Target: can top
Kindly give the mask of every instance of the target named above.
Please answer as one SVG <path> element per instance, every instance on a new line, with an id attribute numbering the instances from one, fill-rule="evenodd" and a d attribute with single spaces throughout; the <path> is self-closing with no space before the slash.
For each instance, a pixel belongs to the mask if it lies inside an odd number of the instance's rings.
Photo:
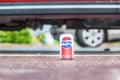
<path id="1" fill-rule="evenodd" d="M 65 37 L 61 40 L 71 40 L 71 38 L 69 37 Z"/>

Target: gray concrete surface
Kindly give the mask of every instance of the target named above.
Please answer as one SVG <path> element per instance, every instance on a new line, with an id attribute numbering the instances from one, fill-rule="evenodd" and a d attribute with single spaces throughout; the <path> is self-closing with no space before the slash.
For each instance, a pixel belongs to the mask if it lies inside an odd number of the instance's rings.
<path id="1" fill-rule="evenodd" d="M 1 55 L 0 58 L 0 80 L 120 80 L 120 56 L 74 56 L 76 57 L 72 60 L 61 60 L 60 61 L 59 56 L 23 56 L 5 56 Z"/>
<path id="2" fill-rule="evenodd" d="M 59 45 L 51 45 L 47 46 L 49 45 L 44 45 L 39 43 L 26 45 L 27 44 L 9 44 L 5 43 L 7 44 L 0 43 L 0 52 L 26 52 L 24 53 L 29 52 L 30 53 L 31 52 L 35 52 L 50 53 L 59 53 L 60 52 Z M 104 52 L 104 50 L 108 49 L 113 52 L 117 52 L 120 53 L 120 44 L 119 46 L 117 45 L 107 44 L 103 44 L 102 46 L 94 48 L 86 47 L 81 47 L 77 45 L 74 46 L 74 51 L 78 53 L 85 52 L 85 53 L 88 52 L 86 53 L 92 52 L 96 52 L 94 53 L 99 52 Z"/>

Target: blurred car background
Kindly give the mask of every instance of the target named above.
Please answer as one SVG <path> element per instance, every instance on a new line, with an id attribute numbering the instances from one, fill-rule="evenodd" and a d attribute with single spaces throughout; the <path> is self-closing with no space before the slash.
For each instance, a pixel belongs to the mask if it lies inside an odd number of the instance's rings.
<path id="1" fill-rule="evenodd" d="M 75 39 L 79 45 L 79 46 L 86 47 L 97 47 L 104 43 L 105 42 L 109 42 L 120 41 L 120 30 L 118 29 L 77 29 L 79 30 L 71 29 L 67 29 L 67 31 L 65 26 L 63 26 L 63 27 L 58 29 L 58 28 L 54 30 L 55 29 L 51 29 L 52 31 L 51 32 L 54 38 L 55 39 L 59 40 L 60 33 L 61 34 L 65 33 L 69 33 L 73 34 Z"/>
<path id="2" fill-rule="evenodd" d="M 109 42 L 120 41 L 120 30 L 116 29 L 77 29 L 79 30 L 73 29 L 67 29 L 66 25 L 62 25 L 62 27 L 58 27 L 54 25 L 55 26 L 48 24 L 44 24 L 42 30 L 38 28 L 36 29 L 28 29 L 30 28 L 23 29 L 19 31 L 2 31 L 1 29 L 0 34 L 0 43 L 19 43 L 19 44 L 21 43 L 30 44 L 35 42 L 40 43 L 40 42 L 44 44 L 50 45 L 59 44 L 59 37 L 60 35 L 65 33 L 69 33 L 74 35 L 74 37 L 76 44 L 82 47 L 97 47 L 104 43 Z"/>

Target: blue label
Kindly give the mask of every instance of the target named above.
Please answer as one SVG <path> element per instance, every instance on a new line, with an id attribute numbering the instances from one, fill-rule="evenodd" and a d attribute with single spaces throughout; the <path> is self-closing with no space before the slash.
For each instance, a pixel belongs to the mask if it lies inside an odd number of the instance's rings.
<path id="1" fill-rule="evenodd" d="M 70 41 L 65 40 L 67 41 L 62 41 L 62 44 L 63 48 L 70 48 L 72 44 L 72 42 Z"/>

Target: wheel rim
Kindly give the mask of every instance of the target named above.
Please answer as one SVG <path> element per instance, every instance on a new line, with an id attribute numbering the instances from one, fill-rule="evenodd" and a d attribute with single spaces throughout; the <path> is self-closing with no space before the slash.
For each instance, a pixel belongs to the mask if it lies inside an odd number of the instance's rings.
<path id="1" fill-rule="evenodd" d="M 102 43 L 104 39 L 104 31 L 101 29 L 86 29 L 88 30 L 83 30 L 82 35 L 84 42 L 88 45 L 94 47 Z"/>

